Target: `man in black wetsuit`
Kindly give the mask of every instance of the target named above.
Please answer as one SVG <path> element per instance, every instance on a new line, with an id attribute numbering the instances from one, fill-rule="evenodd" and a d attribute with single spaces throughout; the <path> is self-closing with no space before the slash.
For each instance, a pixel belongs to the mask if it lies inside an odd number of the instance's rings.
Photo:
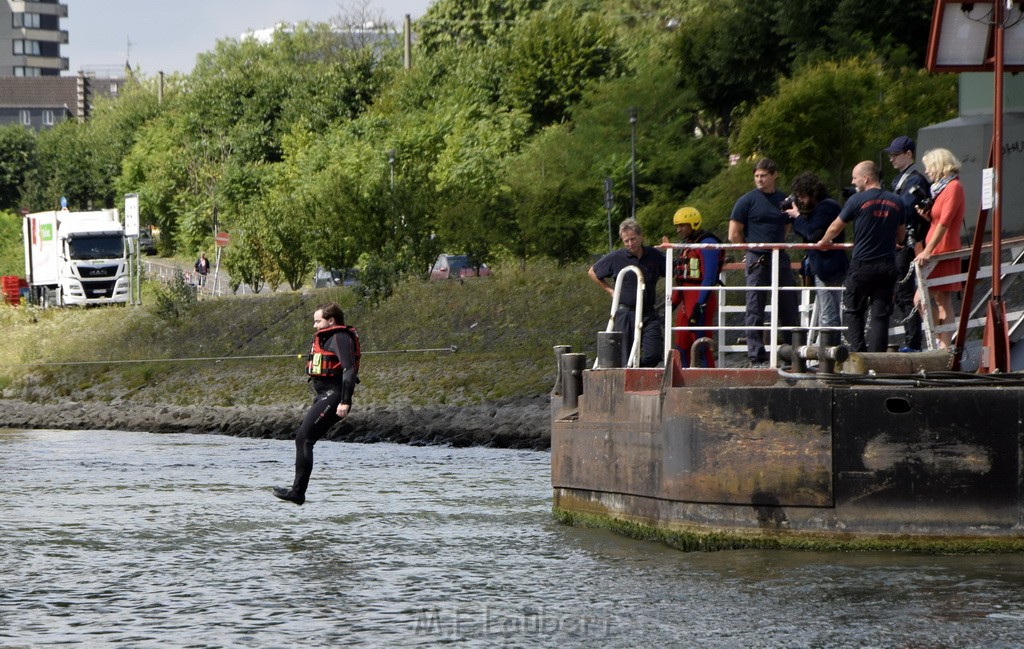
<path id="1" fill-rule="evenodd" d="M 350 413 L 354 388 L 358 380 L 360 352 L 358 338 L 355 329 L 344 324 L 344 313 L 338 305 L 332 302 L 318 307 L 314 313 L 314 334 L 306 370 L 315 394 L 313 405 L 306 414 L 296 434 L 296 457 L 294 482 L 290 488 L 274 487 L 274 496 L 299 505 L 303 504 L 313 465 L 313 447 L 316 441 L 336 423 Z"/>

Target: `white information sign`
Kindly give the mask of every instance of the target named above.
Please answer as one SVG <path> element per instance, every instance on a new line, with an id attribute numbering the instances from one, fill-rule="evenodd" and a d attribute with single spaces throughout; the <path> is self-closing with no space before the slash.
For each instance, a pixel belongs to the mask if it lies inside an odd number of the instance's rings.
<path id="1" fill-rule="evenodd" d="M 982 170 L 982 191 L 981 208 L 987 210 L 991 210 L 994 205 L 994 168 L 986 168 Z"/>
<path id="2" fill-rule="evenodd" d="M 138 193 L 125 194 L 125 235 L 129 237 L 138 237 L 139 233 L 139 204 Z"/>

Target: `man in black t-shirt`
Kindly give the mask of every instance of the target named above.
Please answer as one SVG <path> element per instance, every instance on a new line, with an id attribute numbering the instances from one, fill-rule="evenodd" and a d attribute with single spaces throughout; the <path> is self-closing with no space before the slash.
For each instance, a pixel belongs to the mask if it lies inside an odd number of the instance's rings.
<path id="1" fill-rule="evenodd" d="M 623 333 L 622 366 L 626 365 L 633 344 L 637 301 L 639 296 L 643 308 L 643 321 L 641 333 L 640 362 L 641 367 L 655 367 L 661 362 L 664 351 L 663 325 L 656 311 L 657 299 L 657 280 L 665 276 L 666 259 L 664 254 L 654 247 L 644 246 L 641 228 L 635 219 L 629 218 L 620 223 L 619 231 L 624 247 L 609 253 L 597 261 L 588 271 L 589 278 L 610 295 L 614 293 L 614 281 L 620 271 L 630 266 L 637 266 L 642 274 L 645 286 L 642 296 L 637 295 L 637 280 L 632 272 L 626 274 L 621 287 L 619 304 L 614 319 L 615 330 Z M 612 286 L 606 282 L 607 277 L 612 279 Z"/>
<path id="2" fill-rule="evenodd" d="M 904 205 L 900 198 L 891 192 L 881 189 L 878 166 L 873 161 L 864 161 L 855 166 L 852 175 L 852 182 L 858 192 L 847 201 L 839 215 L 825 233 L 819 243 L 830 244 L 850 221 L 854 223 L 854 247 L 845 285 L 844 302 L 844 321 L 847 325 L 847 339 L 852 351 L 884 352 L 887 348 L 889 319 L 893 310 L 893 293 L 897 279 L 896 260 L 896 245 L 905 238 L 905 222 Z M 870 307 L 871 321 L 865 341 L 865 316 Z"/>

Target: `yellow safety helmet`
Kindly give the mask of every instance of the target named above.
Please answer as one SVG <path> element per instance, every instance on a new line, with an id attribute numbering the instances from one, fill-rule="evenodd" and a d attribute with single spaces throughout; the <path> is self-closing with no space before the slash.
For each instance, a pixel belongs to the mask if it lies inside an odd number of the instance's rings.
<path id="1" fill-rule="evenodd" d="M 701 229 L 702 217 L 699 211 L 695 208 L 687 206 L 681 208 L 675 212 L 673 219 L 673 225 L 689 224 L 695 230 Z"/>

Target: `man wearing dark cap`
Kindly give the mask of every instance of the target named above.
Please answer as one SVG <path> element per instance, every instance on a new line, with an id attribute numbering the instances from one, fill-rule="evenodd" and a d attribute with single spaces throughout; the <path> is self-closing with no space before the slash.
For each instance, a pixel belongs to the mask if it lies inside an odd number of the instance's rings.
<path id="1" fill-rule="evenodd" d="M 911 192 L 912 187 L 919 187 L 930 196 L 930 182 L 915 166 L 916 143 L 908 136 L 902 135 L 895 138 L 885 151 L 897 173 L 892 182 L 892 191 L 900 197 L 904 204 L 907 220 L 906 239 L 898 245 L 896 261 L 899 276 L 894 295 L 896 321 L 902 323 L 905 332 L 903 342 L 899 347 L 900 352 L 921 351 L 923 337 L 921 315 L 914 305 L 916 290 L 916 281 L 909 269 L 920 247 L 915 252 L 915 244 L 925 242 L 929 224 L 927 220 L 921 218 L 913 207 L 916 200 Z"/>

